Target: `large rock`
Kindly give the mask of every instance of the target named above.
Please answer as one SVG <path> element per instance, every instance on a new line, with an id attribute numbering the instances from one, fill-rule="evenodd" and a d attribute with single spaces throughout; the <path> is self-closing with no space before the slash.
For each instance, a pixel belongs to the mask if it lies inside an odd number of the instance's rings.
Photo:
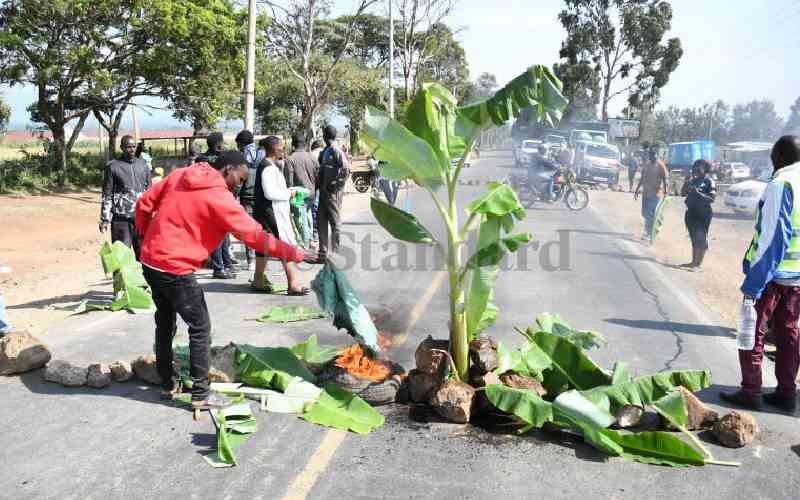
<path id="1" fill-rule="evenodd" d="M 508 372 L 501 375 L 500 378 L 503 383 L 508 386 L 516 389 L 531 390 L 537 393 L 541 398 L 547 394 L 547 390 L 542 385 L 539 381 L 534 378 L 517 374 L 512 372 Z"/>
<path id="2" fill-rule="evenodd" d="M 475 399 L 473 405 L 473 413 L 476 414 L 498 411 L 486 396 L 486 391 L 476 391 Z M 501 385 L 502 383 L 500 378 L 493 372 L 487 372 L 482 376 L 472 381 L 474 387 L 481 388 L 490 385 Z"/>
<path id="3" fill-rule="evenodd" d="M 467 384 L 451 380 L 446 382 L 436 390 L 431 398 L 430 404 L 439 415 L 451 422 L 458 423 L 465 423 L 469 422 L 473 409 L 473 404 L 475 397 L 475 389 L 471 386 Z"/>
<path id="4" fill-rule="evenodd" d="M 114 361 L 109 365 L 109 369 L 112 377 L 115 382 L 125 382 L 129 380 L 133 377 L 133 373 L 132 368 L 130 363 L 123 361 Z"/>
<path id="5" fill-rule="evenodd" d="M 46 365 L 51 360 L 51 355 L 47 347 L 37 338 L 24 331 L 10 332 L 0 339 L 0 375 L 8 375 L 26 372 L 40 368 Z"/>
<path id="6" fill-rule="evenodd" d="M 416 368 L 424 372 L 432 374 L 443 373 L 444 369 L 448 362 L 447 357 L 442 351 L 447 351 L 449 348 L 449 340 L 436 340 L 429 336 L 420 343 L 415 353 Z"/>
<path id="7" fill-rule="evenodd" d="M 682 394 L 686 405 L 688 417 L 687 426 L 687 430 L 696 430 L 711 429 L 719 419 L 719 414 L 701 401 L 689 390 L 681 386 L 677 388 Z M 670 424 L 666 426 L 670 428 L 674 426 Z"/>
<path id="8" fill-rule="evenodd" d="M 427 373 L 417 369 L 409 371 L 406 381 L 409 393 L 408 394 L 411 401 L 418 403 L 428 403 L 433 393 L 443 382 L 443 375 Z"/>
<path id="9" fill-rule="evenodd" d="M 478 376 L 494 370 L 498 366 L 496 349 L 496 345 L 489 337 L 479 337 L 469 343 L 469 355 L 471 363 L 471 368 L 476 368 Z"/>
<path id="10" fill-rule="evenodd" d="M 716 422 L 713 428 L 713 433 L 719 442 L 724 446 L 734 448 L 742 447 L 752 443 L 755 435 L 758 431 L 757 422 L 751 414 L 739 411 L 732 411 L 730 414 L 726 415 Z"/>
<path id="11" fill-rule="evenodd" d="M 162 382 L 156 367 L 156 357 L 152 354 L 147 354 L 139 357 L 131 363 L 132 368 L 137 377 L 150 384 L 156 385 L 160 385 Z"/>
<path id="12" fill-rule="evenodd" d="M 94 388 L 103 388 L 109 386 L 112 381 L 111 372 L 108 366 L 100 363 L 90 364 L 87 371 L 87 386 Z"/>
<path id="13" fill-rule="evenodd" d="M 79 387 L 87 384 L 87 377 L 88 373 L 86 368 L 74 366 L 65 361 L 56 360 L 48 363 L 44 373 L 44 379 L 47 381 L 57 383 L 67 387 Z"/>
<path id="14" fill-rule="evenodd" d="M 209 378 L 210 382 L 230 383 L 235 382 L 236 376 L 235 362 L 236 356 L 236 346 L 232 343 L 222 347 L 217 346 L 210 349 L 210 363 Z"/>

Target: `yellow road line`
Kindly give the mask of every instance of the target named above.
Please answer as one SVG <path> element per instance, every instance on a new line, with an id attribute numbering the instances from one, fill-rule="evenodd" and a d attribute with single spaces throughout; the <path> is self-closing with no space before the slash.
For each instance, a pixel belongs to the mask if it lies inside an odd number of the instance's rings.
<path id="1" fill-rule="evenodd" d="M 317 449 L 311 457 L 302 471 L 297 475 L 289 486 L 282 500 L 305 500 L 307 496 L 322 474 L 327 468 L 339 446 L 343 443 L 347 433 L 339 430 L 329 429 L 326 433 Z M 404 343 L 408 336 L 408 332 L 412 330 L 427 308 L 435 293 L 447 277 L 447 272 L 441 271 L 435 277 L 433 281 L 421 298 L 410 311 L 410 321 L 405 331 L 400 338 Z"/>

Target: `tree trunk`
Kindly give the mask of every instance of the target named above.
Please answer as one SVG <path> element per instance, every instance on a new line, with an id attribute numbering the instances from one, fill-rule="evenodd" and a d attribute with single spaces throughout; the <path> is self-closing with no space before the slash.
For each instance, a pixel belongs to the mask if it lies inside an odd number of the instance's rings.
<path id="1" fill-rule="evenodd" d="M 310 145 L 314 138 L 313 123 L 315 108 L 303 106 L 301 122 L 302 124 L 302 133 L 306 140 L 306 144 Z"/>
<path id="2" fill-rule="evenodd" d="M 360 132 L 360 128 L 361 124 L 359 119 L 350 119 L 350 154 L 354 157 L 358 154 L 360 154 L 359 142 Z"/>
<path id="3" fill-rule="evenodd" d="M 59 172 L 58 179 L 58 185 L 63 188 L 67 180 L 67 158 L 66 143 L 64 126 L 62 123 L 54 126 L 51 131 L 53 136 L 53 158 L 57 163 Z"/>
<path id="4" fill-rule="evenodd" d="M 611 82 L 612 84 L 610 77 L 607 77 L 604 86 L 602 104 L 602 109 L 601 120 L 606 123 L 608 119 L 608 104 L 610 100 Z"/>

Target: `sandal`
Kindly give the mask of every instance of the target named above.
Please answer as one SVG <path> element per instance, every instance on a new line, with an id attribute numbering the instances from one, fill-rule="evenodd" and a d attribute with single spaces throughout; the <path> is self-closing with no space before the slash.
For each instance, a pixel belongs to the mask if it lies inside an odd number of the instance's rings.
<path id="1" fill-rule="evenodd" d="M 301 287 L 300 289 L 296 290 L 287 290 L 287 296 L 305 296 L 309 294 L 310 293 L 310 289 L 306 287 Z"/>

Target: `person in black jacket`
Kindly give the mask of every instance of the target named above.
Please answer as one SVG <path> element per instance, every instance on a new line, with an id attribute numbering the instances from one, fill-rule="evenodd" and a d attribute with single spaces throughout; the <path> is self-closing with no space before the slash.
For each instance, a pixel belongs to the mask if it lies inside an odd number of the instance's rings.
<path id="1" fill-rule="evenodd" d="M 705 160 L 697 160 L 692 166 L 692 177 L 686 180 L 681 192 L 684 197 L 687 208 L 685 215 L 685 224 L 690 236 L 692 245 L 692 261 L 682 266 L 694 272 L 699 271 L 708 247 L 708 233 L 713 213 L 711 206 L 715 199 L 716 193 L 716 186 L 713 180 L 707 175 L 711 167 L 710 163 Z"/>
<path id="2" fill-rule="evenodd" d="M 319 241 L 318 251 L 319 257 L 319 263 L 324 263 L 329 249 L 335 253 L 338 249 L 340 241 L 341 223 L 341 209 L 346 181 L 350 173 L 350 161 L 336 143 L 337 131 L 332 125 L 328 125 L 323 128 L 323 138 L 327 147 L 320 153 L 318 161 L 320 167 L 316 184 L 319 190 L 319 205 L 317 215 L 317 221 Z M 330 227 L 330 241 L 329 238 L 329 225 Z"/>
<path id="3" fill-rule="evenodd" d="M 137 146 L 133 137 L 127 135 L 122 137 L 121 142 L 122 155 L 118 158 L 110 161 L 105 168 L 103 185 L 99 229 L 102 234 L 110 227 L 112 242 L 121 241 L 127 246 L 133 249 L 137 259 L 139 259 L 141 240 L 135 229 L 134 220 L 136 203 L 140 196 L 151 186 L 151 172 L 146 162 L 142 159 L 135 156 Z"/>

